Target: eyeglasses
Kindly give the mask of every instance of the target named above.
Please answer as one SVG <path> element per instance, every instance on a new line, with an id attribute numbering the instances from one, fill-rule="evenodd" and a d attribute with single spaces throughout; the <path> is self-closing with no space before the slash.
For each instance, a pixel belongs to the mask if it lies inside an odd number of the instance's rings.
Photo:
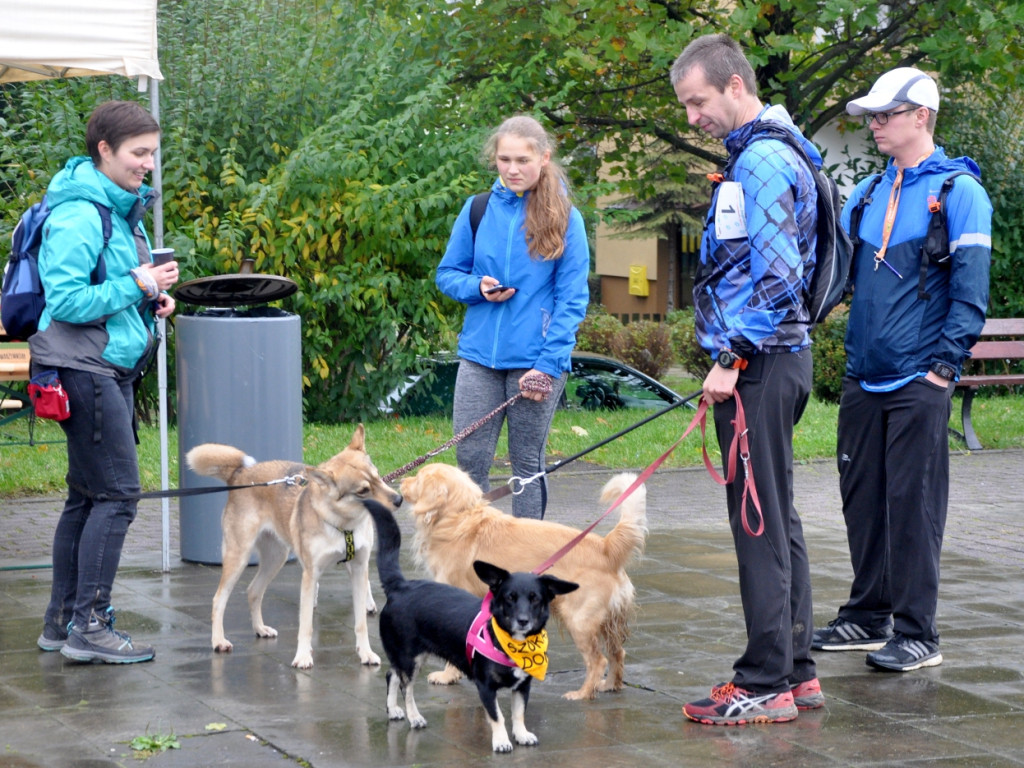
<path id="1" fill-rule="evenodd" d="M 916 111 L 917 107 L 897 111 L 870 113 L 866 113 L 862 116 L 866 125 L 870 125 L 872 121 L 877 121 L 880 126 L 885 126 L 891 117 L 897 115 Z"/>

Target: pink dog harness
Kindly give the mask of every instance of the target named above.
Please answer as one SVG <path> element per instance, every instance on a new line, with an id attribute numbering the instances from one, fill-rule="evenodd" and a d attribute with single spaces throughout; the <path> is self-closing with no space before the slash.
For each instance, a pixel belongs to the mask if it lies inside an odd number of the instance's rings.
<path id="1" fill-rule="evenodd" d="M 471 664 L 474 655 L 478 652 L 486 658 L 497 663 L 511 667 L 517 666 L 515 662 L 492 642 L 491 634 L 487 630 L 487 626 L 492 616 L 490 606 L 493 595 L 489 590 L 483 599 L 480 611 L 477 615 L 472 624 L 466 639 L 466 647 L 467 659 Z"/>

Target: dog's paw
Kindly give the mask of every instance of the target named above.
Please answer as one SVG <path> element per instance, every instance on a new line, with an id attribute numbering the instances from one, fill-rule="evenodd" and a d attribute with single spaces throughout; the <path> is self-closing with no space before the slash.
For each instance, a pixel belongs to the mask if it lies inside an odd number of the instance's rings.
<path id="1" fill-rule="evenodd" d="M 563 699 L 573 701 L 591 700 L 596 698 L 596 690 L 590 690 L 589 692 L 585 689 L 581 688 L 581 689 L 563 694 Z"/>
<path id="2" fill-rule="evenodd" d="M 535 734 L 528 731 L 524 731 L 515 733 L 516 742 L 521 745 L 526 746 L 533 746 L 538 745 L 539 741 Z"/>
<path id="3" fill-rule="evenodd" d="M 259 638 L 275 638 L 279 635 L 276 629 L 267 625 L 263 625 L 258 627 L 254 627 L 255 633 Z"/>
<path id="4" fill-rule="evenodd" d="M 234 646 L 227 639 L 223 639 L 219 641 L 213 641 L 212 646 L 213 650 L 217 652 L 230 652 Z"/>
<path id="5" fill-rule="evenodd" d="M 292 662 L 290 666 L 301 669 L 309 669 L 314 666 L 313 661 L 312 654 L 308 652 L 298 652 Z"/>
<path id="6" fill-rule="evenodd" d="M 503 739 L 496 736 L 492 740 L 492 748 L 495 753 L 509 753 L 513 751 L 513 746 L 510 740 L 508 740 L 507 736 Z"/>
<path id="7" fill-rule="evenodd" d="M 421 716 L 419 716 L 414 718 L 410 718 L 410 726 L 415 729 L 424 729 L 427 725 L 427 720 Z"/>
<path id="8" fill-rule="evenodd" d="M 393 707 L 388 707 L 388 716 L 389 720 L 394 721 L 400 721 L 405 719 L 405 712 L 401 707 L 395 706 Z"/>
<path id="9" fill-rule="evenodd" d="M 379 666 L 381 662 L 379 655 L 368 649 L 358 651 L 361 663 L 361 664 L 369 666 Z"/>
<path id="10" fill-rule="evenodd" d="M 453 685 L 459 682 L 462 678 L 462 674 L 456 667 L 448 667 L 444 670 L 429 673 L 427 679 L 430 684 L 439 685 Z"/>

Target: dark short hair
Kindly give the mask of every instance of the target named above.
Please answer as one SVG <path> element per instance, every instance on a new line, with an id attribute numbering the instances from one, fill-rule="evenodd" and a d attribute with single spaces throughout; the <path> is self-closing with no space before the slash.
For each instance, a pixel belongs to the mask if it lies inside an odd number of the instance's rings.
<path id="1" fill-rule="evenodd" d="M 160 126 L 153 116 L 135 101 L 108 101 L 96 107 L 89 119 L 86 130 L 86 145 L 88 153 L 95 163 L 100 163 L 99 143 L 105 140 L 115 153 L 126 139 L 147 133 L 160 132 Z"/>
<path id="2" fill-rule="evenodd" d="M 702 70 L 708 83 L 723 93 L 732 75 L 739 75 L 747 91 L 753 96 L 757 96 L 757 84 L 753 69 L 737 42 L 726 34 L 715 34 L 700 37 L 689 43 L 673 64 L 670 71 L 670 79 L 673 86 L 686 77 L 694 67 L 698 67 Z"/>

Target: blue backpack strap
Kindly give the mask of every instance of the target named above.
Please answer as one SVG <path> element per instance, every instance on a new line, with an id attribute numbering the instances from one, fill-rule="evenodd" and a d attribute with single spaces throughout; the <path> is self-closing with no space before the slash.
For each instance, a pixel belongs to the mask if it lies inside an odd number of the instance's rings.
<path id="1" fill-rule="evenodd" d="M 481 221 L 486 210 L 491 191 L 487 191 L 474 196 L 470 209 L 470 224 L 474 243 L 476 236 Z"/>

